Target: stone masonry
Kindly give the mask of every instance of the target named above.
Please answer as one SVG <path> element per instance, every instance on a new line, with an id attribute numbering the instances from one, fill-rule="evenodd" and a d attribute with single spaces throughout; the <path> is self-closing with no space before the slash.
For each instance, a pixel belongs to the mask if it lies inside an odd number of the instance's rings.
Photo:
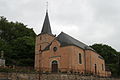
<path id="1" fill-rule="evenodd" d="M 48 73 L 50 74 L 45 74 L 31 73 L 0 73 L 0 77 L 1 75 L 5 77 L 1 77 L 3 78 L 6 79 L 4 78 L 11 80 L 120 80 L 120 79 L 114 78 L 102 78 L 91 76 L 85 76 L 81 75 L 83 76 L 79 75 L 77 75 L 73 74 L 75 75 L 71 74 L 52 74 Z"/>

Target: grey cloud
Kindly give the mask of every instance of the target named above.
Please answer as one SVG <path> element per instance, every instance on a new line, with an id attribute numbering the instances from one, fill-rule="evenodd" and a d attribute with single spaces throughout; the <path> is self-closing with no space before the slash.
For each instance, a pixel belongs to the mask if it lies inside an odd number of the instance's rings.
<path id="1" fill-rule="evenodd" d="M 91 45 L 95 43 L 105 43 L 120 51 L 119 45 L 120 45 L 119 41 L 120 41 L 119 35 L 120 33 L 119 29 L 120 29 L 120 5 L 119 6 L 120 0 L 50 0 L 49 3 L 49 15 L 52 29 L 54 34 L 58 34 L 62 31 L 66 32 L 67 33 L 75 38 L 79 39 L 79 40 L 84 42 L 87 44 Z M 8 18 L 8 20 L 22 22 L 27 25 L 34 29 L 37 34 L 41 32 L 40 31 L 42 27 L 45 15 L 45 9 L 46 1 L 48 0 L 19 0 L 21 1 L 15 0 L 0 0 L 0 16 L 4 16 Z"/>

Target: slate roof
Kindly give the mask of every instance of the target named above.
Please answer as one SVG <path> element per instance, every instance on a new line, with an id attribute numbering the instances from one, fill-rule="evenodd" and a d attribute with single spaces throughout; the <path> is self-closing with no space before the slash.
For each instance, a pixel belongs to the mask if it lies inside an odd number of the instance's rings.
<path id="1" fill-rule="evenodd" d="M 52 35 L 53 35 L 51 29 L 49 18 L 48 13 L 47 11 L 46 14 L 44 22 L 43 27 L 41 31 L 41 34 L 47 34 L 45 33 Z"/>
<path id="2" fill-rule="evenodd" d="M 83 49 L 87 49 L 92 50 L 94 51 L 95 50 L 85 44 L 77 40 L 65 33 L 61 32 L 55 39 L 56 39 L 60 42 L 61 46 L 61 47 L 66 46 L 73 45 L 79 47 Z M 42 31 L 41 29 L 41 34 L 46 34 L 53 35 L 51 29 L 49 18 L 48 13 L 47 11 L 46 14 L 43 26 Z M 51 43 L 43 50 L 48 50 L 52 42 Z"/>
<path id="3" fill-rule="evenodd" d="M 95 51 L 95 50 L 90 47 L 87 45 L 75 39 L 67 34 L 63 32 L 61 32 L 57 37 L 56 39 L 60 42 L 61 46 L 66 46 L 73 45 L 79 47 L 83 49 L 87 49 Z"/>

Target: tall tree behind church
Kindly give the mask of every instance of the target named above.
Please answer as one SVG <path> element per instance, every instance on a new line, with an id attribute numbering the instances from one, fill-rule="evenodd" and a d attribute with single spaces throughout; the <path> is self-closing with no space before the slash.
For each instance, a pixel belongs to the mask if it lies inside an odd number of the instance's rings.
<path id="1" fill-rule="evenodd" d="M 4 51 L 5 55 L 6 63 L 8 65 L 26 66 L 33 66 L 34 62 L 34 52 L 35 38 L 36 34 L 34 33 L 33 29 L 31 29 L 27 28 L 27 25 L 22 24 L 24 23 L 14 22 L 10 22 L 4 17 L 0 17 L 0 51 Z"/>

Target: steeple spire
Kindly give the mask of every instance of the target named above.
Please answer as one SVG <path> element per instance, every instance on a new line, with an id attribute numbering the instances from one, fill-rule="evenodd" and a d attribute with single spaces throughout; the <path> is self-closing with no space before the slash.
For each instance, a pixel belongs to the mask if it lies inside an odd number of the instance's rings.
<path id="1" fill-rule="evenodd" d="M 51 29 L 49 18 L 48 13 L 48 9 L 46 9 L 46 13 L 45 20 L 44 19 L 43 27 L 41 31 L 41 34 L 48 34 L 53 35 Z M 48 7 L 48 2 L 47 5 Z"/>

